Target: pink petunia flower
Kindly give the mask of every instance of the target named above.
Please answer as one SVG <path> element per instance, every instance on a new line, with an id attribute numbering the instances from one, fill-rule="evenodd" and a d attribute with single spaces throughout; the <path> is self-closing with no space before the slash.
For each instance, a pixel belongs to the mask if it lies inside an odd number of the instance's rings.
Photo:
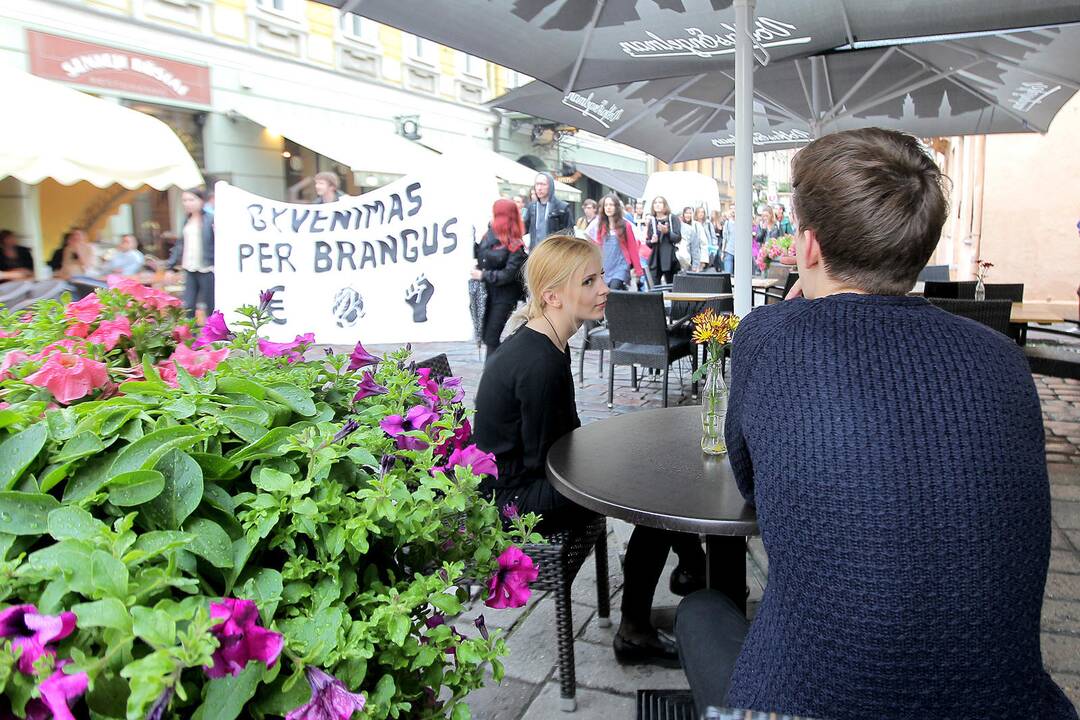
<path id="1" fill-rule="evenodd" d="M 529 556 L 525 555 L 517 546 L 509 546 L 500 555 L 498 559 L 499 568 L 489 581 L 489 595 L 485 602 L 487 606 L 497 609 L 514 608 L 521 607 L 526 604 L 531 594 L 529 584 L 538 578 L 538 570 Z"/>
<path id="2" fill-rule="evenodd" d="M 380 426 L 389 436 L 394 438 L 398 449 L 407 450 L 422 450 L 428 447 L 429 443 L 421 439 L 409 436 L 404 434 L 416 430 L 423 430 L 434 421 L 438 420 L 439 414 L 424 405 L 419 405 L 411 408 L 405 417 L 398 415 L 387 416 L 380 422 Z"/>
<path id="3" fill-rule="evenodd" d="M 86 324 L 92 323 L 100 317 L 102 310 L 102 306 L 99 297 L 95 293 L 89 295 L 78 301 L 70 303 L 66 306 L 64 314 L 66 318 Z"/>
<path id="4" fill-rule="evenodd" d="M 29 355 L 23 351 L 19 350 L 10 350 L 4 356 L 0 364 L 0 382 L 11 377 L 10 370 L 14 367 L 29 359 Z"/>
<path id="5" fill-rule="evenodd" d="M 63 660 L 57 663 L 56 668 L 49 678 L 40 683 L 37 689 L 40 697 L 31 700 L 26 707 L 26 720 L 76 720 L 70 709 L 74 703 L 88 688 L 88 675 L 84 672 L 65 674 L 62 669 L 72 661 Z"/>
<path id="6" fill-rule="evenodd" d="M 217 368 L 219 364 L 229 356 L 230 351 L 227 347 L 217 350 L 194 350 L 182 344 L 177 346 L 169 360 L 174 362 L 196 378 L 200 378 Z"/>
<path id="7" fill-rule="evenodd" d="M 268 668 L 274 665 L 284 646 L 283 635 L 259 626 L 259 612 L 254 602 L 246 599 L 225 598 L 220 602 L 210 602 L 211 618 L 224 620 L 210 630 L 217 639 L 220 647 L 213 653 L 213 665 L 204 669 L 209 677 L 216 678 L 239 674 L 251 660 L 263 662 Z"/>
<path id="8" fill-rule="evenodd" d="M 174 388 L 179 387 L 177 368 L 175 362 L 167 361 L 160 361 L 155 367 L 163 382 Z"/>
<path id="9" fill-rule="evenodd" d="M 350 356 L 350 363 L 348 369 L 351 371 L 355 371 L 364 367 L 378 364 L 379 360 L 376 356 L 372 355 L 363 347 L 361 342 L 357 342 L 355 347 Z"/>
<path id="10" fill-rule="evenodd" d="M 303 354 L 309 345 L 315 342 L 314 333 L 307 333 L 303 335 L 297 335 L 292 342 L 282 343 L 276 343 L 263 339 L 258 339 L 258 347 L 260 352 L 267 357 L 286 357 L 289 364 L 303 359 Z"/>
<path id="11" fill-rule="evenodd" d="M 35 605 L 26 604 L 7 608 L 0 613 L 0 638 L 11 638 L 13 649 L 22 649 L 16 665 L 19 671 L 30 676 L 34 671 L 34 664 L 43 654 L 54 655 L 56 651 L 49 645 L 65 638 L 74 631 L 77 621 L 76 615 L 71 612 L 64 612 L 56 616 L 40 615 Z"/>
<path id="12" fill-rule="evenodd" d="M 463 448 L 455 449 L 448 458 L 447 469 L 457 466 L 469 467 L 475 475 L 489 475 L 494 478 L 498 478 L 498 470 L 495 455 L 481 450 L 474 444 Z"/>
<path id="13" fill-rule="evenodd" d="M 183 342 L 190 340 L 194 337 L 190 326 L 183 324 L 175 325 L 172 335 L 173 339 L 179 342 Z"/>
<path id="14" fill-rule="evenodd" d="M 207 319 L 200 331 L 198 338 L 194 343 L 194 347 L 198 348 L 211 343 L 231 339 L 232 333 L 226 324 L 223 313 L 216 309 Z"/>
<path id="15" fill-rule="evenodd" d="M 143 305 L 154 309 L 161 310 L 171 307 L 179 307 L 183 304 L 179 299 L 169 294 L 140 283 L 128 277 L 117 275 L 109 275 L 107 279 L 108 286 L 132 297 Z"/>
<path id="16" fill-rule="evenodd" d="M 349 720 L 354 713 L 364 711 L 365 699 L 362 694 L 350 692 L 340 680 L 317 668 L 309 667 L 305 671 L 311 690 L 310 700 L 305 704 L 289 712 L 286 716 L 286 720 Z"/>
<path id="17" fill-rule="evenodd" d="M 439 386 L 437 382 L 430 377 L 431 372 L 431 368 L 421 368 L 417 370 L 418 382 L 421 389 L 421 393 L 427 401 L 429 407 L 434 408 L 438 405 L 440 398 L 438 394 Z"/>
<path id="18" fill-rule="evenodd" d="M 64 334 L 69 337 L 73 337 L 83 339 L 85 339 L 89 333 L 90 324 L 77 322 L 72 324 L 66 329 Z"/>
<path id="19" fill-rule="evenodd" d="M 132 331 L 130 322 L 126 316 L 120 316 L 113 320 L 106 320 L 101 322 L 96 330 L 87 338 L 88 342 L 99 344 L 104 346 L 107 351 L 111 351 L 119 341 L 121 337 L 132 338 Z"/>
<path id="20" fill-rule="evenodd" d="M 0 330 L 0 339 L 5 339 L 18 337 L 18 333 L 15 331 L 10 332 L 2 330 Z"/>
<path id="21" fill-rule="evenodd" d="M 94 389 L 105 386 L 109 382 L 106 364 L 72 353 L 59 353 L 50 356 L 39 370 L 25 378 L 26 383 L 48 389 L 59 404 L 66 404 L 84 397 L 91 393 Z"/>
<path id="22" fill-rule="evenodd" d="M 353 404 L 362 399 L 373 396 L 385 394 L 389 391 L 387 388 L 378 384 L 374 379 L 370 371 L 365 371 L 358 387 L 358 391 L 353 398 Z"/>
<path id="23" fill-rule="evenodd" d="M 60 352 L 72 352 L 82 347 L 82 343 L 76 340 L 70 339 L 65 339 L 49 344 L 37 353 L 30 355 L 31 359 L 43 359 Z"/>

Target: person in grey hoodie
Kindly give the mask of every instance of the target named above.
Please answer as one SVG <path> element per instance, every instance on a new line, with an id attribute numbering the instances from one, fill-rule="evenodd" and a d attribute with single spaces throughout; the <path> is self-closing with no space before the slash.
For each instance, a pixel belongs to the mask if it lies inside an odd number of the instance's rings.
<path id="1" fill-rule="evenodd" d="M 536 247 L 548 236 L 562 233 L 572 235 L 575 221 L 575 213 L 569 204 L 555 197 L 555 179 L 550 173 L 542 172 L 535 177 L 534 188 L 537 199 L 526 207 L 523 220 L 525 229 L 530 234 L 530 250 Z"/>

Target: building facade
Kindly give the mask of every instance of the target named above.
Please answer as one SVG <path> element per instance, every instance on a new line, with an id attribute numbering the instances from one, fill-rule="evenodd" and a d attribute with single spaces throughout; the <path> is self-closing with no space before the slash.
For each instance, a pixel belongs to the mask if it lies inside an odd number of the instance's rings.
<path id="1" fill-rule="evenodd" d="M 475 145 L 559 174 L 560 164 L 577 160 L 645 172 L 645 154 L 574 133 L 546 143 L 532 131 L 535 119 L 517 124 L 484 106 L 486 101 L 529 78 L 431 42 L 309 0 L 24 0 L 0 5 L 0 61 L 158 117 L 180 136 L 210 184 L 219 179 L 270 198 L 306 200 L 314 197 L 310 178 L 318 171 L 333 170 L 342 180 L 342 191 L 354 194 L 385 184 L 410 171 L 437 147 Z M 77 225 L 105 237 L 133 231 L 147 244 L 181 224 L 180 190 L 98 188 L 86 183 L 64 186 L 49 180 L 30 187 L 9 178 L 0 181 L 0 227 L 12 227 L 29 237 L 38 258 L 52 253 L 65 230 Z"/>

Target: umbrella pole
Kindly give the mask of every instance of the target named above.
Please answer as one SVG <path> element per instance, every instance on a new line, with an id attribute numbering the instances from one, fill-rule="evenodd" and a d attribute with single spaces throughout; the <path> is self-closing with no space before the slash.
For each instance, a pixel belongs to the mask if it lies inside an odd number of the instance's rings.
<path id="1" fill-rule="evenodd" d="M 753 19 L 756 0 L 734 0 L 736 37 L 735 73 L 736 77 L 735 118 L 736 149 L 735 156 L 736 203 L 735 240 L 736 253 L 735 266 L 735 313 L 740 316 L 748 314 L 752 307 L 752 269 L 753 263 L 751 230 L 753 210 L 752 185 L 753 123 L 753 65 L 754 61 L 752 41 Z"/>

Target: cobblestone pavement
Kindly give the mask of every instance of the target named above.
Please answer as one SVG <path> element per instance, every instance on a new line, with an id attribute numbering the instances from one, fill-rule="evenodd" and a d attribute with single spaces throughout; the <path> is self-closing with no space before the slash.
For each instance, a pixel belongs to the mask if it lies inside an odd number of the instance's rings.
<path id="1" fill-rule="evenodd" d="M 489 625 L 506 630 L 509 655 L 502 684 L 491 683 L 469 697 L 474 717 L 484 720 L 541 720 L 545 719 L 612 720 L 635 717 L 636 689 L 675 689 L 688 687 L 682 671 L 657 668 L 624 668 L 615 663 L 610 644 L 618 623 L 622 581 L 620 555 L 630 527 L 620 521 L 609 520 L 609 568 L 612 598 L 612 627 L 601 629 L 596 621 L 595 565 L 590 558 L 583 566 L 573 586 L 573 600 L 578 710 L 573 716 L 560 713 L 553 596 L 536 593 L 524 609 L 484 613 Z M 1045 665 L 1073 701 L 1080 708 L 1080 381 L 1035 376 L 1044 414 L 1053 517 L 1051 560 L 1042 616 L 1042 648 Z M 636 392 L 630 386 L 628 367 L 617 368 L 613 409 L 607 409 L 607 376 L 598 376 L 598 351 L 586 353 L 585 384 L 577 389 L 577 404 L 583 424 L 618 414 L 661 406 L 659 380 L 644 380 Z M 474 345 L 466 343 L 414 344 L 414 357 L 423 358 L 446 352 L 455 374 L 462 375 L 470 404 L 483 368 Z M 758 539 L 753 539 L 746 563 L 751 591 L 749 613 L 755 612 L 767 578 L 767 559 Z M 683 385 L 673 369 L 670 404 L 691 404 L 688 367 L 682 369 Z M 675 563 L 671 557 L 654 601 L 656 607 L 677 605 L 678 599 L 667 592 L 665 580 Z M 463 619 L 470 622 L 484 607 L 478 600 Z M 573 352 L 576 378 L 578 354 Z"/>

